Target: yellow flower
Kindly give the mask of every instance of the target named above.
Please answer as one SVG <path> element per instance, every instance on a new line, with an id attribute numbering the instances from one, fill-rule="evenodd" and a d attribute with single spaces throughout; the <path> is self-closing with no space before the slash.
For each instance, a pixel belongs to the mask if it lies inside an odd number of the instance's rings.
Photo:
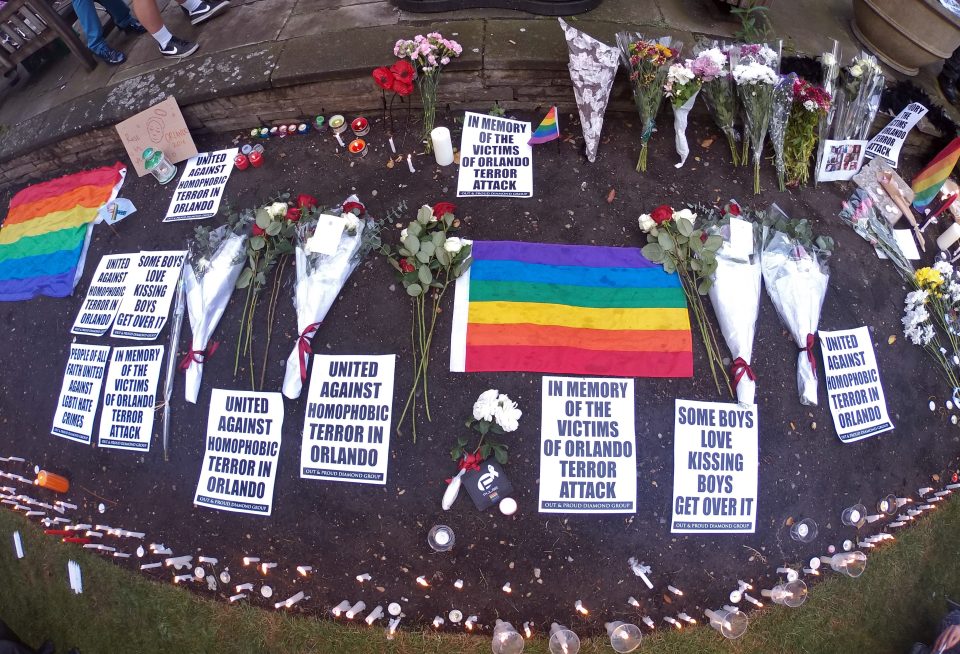
<path id="1" fill-rule="evenodd" d="M 915 280 L 919 288 L 926 290 L 932 293 L 938 294 L 939 287 L 943 285 L 944 281 L 941 273 L 933 268 L 927 267 L 916 270 L 915 274 Z"/>

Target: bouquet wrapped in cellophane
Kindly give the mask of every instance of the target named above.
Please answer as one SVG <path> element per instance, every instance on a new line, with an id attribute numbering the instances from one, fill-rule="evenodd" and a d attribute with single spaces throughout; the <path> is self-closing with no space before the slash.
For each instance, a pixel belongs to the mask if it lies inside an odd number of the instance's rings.
<path id="1" fill-rule="evenodd" d="M 774 150 L 774 161 L 778 179 L 778 184 L 781 191 L 785 190 L 786 173 L 784 151 L 786 134 L 794 98 L 794 83 L 797 78 L 796 74 L 792 73 L 781 77 L 774 90 L 774 105 L 769 128 L 770 140 Z"/>
<path id="2" fill-rule="evenodd" d="M 774 106 L 774 91 L 779 79 L 779 54 L 764 44 L 734 46 L 730 53 L 730 63 L 739 98 L 744 110 L 746 125 L 746 136 L 749 140 L 753 155 L 754 167 L 754 194 L 760 194 L 759 170 L 764 141 L 767 133 Z"/>
<path id="3" fill-rule="evenodd" d="M 837 140 L 865 140 L 878 110 L 885 80 L 882 70 L 874 57 L 862 51 L 859 56 L 847 67 L 840 72 L 840 81 L 836 90 L 836 106 L 833 117 L 832 139 Z"/>
<path id="4" fill-rule="evenodd" d="M 342 221 L 342 229 L 335 249 L 329 254 L 322 253 L 323 246 L 310 240 L 315 236 L 319 221 L 326 220 L 324 214 L 298 223 L 295 239 L 295 259 L 296 277 L 293 300 L 297 318 L 297 342 L 287 359 L 282 390 L 285 396 L 292 399 L 299 397 L 307 376 L 309 358 L 312 353 L 312 341 L 347 279 L 359 263 L 364 231 L 367 227 L 365 208 L 355 195 L 351 195 L 343 204 L 326 213 Z"/>
<path id="5" fill-rule="evenodd" d="M 710 47 L 699 45 L 694 58 L 690 63 L 691 69 L 702 82 L 702 90 L 708 109 L 716 124 L 723 132 L 728 142 L 734 167 L 740 165 L 739 157 L 736 143 L 737 137 L 735 126 L 738 107 L 737 92 L 729 66 L 728 47 L 713 41 Z"/>

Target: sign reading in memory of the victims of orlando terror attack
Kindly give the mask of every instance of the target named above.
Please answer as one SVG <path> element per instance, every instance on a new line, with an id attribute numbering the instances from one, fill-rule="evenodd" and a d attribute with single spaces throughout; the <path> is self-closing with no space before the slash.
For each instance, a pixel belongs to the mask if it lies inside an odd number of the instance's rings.
<path id="1" fill-rule="evenodd" d="M 301 443 L 300 476 L 304 478 L 386 485 L 389 462 L 395 355 L 366 356 L 318 355 L 313 358 L 310 384 Z"/>
<path id="2" fill-rule="evenodd" d="M 205 457 L 194 499 L 194 505 L 210 508 L 266 516 L 271 515 L 284 412 L 282 394 L 274 392 L 268 393 L 212 389 L 207 429 Z"/>
<path id="3" fill-rule="evenodd" d="M 457 196 L 522 197 L 531 197 L 533 193 L 532 149 L 528 142 L 530 138 L 531 123 L 492 116 L 466 112 L 462 134 Z"/>
<path id="4" fill-rule="evenodd" d="M 156 393 L 163 359 L 164 345 L 138 347 L 117 347 L 113 351 L 107 377 L 99 428 L 98 447 L 122 449 L 147 452 L 150 448 L 155 413 Z"/>
<path id="5" fill-rule="evenodd" d="M 634 379 L 553 377 L 544 375 L 542 383 L 542 414 L 540 464 L 539 511 L 559 513 L 632 513 L 636 511 L 636 491 L 637 485 L 634 414 Z"/>

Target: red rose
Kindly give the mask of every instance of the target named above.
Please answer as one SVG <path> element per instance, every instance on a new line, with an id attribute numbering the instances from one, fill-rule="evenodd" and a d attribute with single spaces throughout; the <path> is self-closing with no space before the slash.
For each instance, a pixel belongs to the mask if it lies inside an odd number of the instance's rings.
<path id="1" fill-rule="evenodd" d="M 409 262 L 407 258 L 402 258 L 399 263 L 400 263 L 401 272 L 406 273 L 414 272 L 416 269 L 414 265 Z"/>
<path id="2" fill-rule="evenodd" d="M 413 83 L 409 82 L 404 82 L 401 80 L 395 78 L 393 86 L 393 90 L 398 96 L 405 97 L 411 95 L 413 91 Z"/>
<path id="3" fill-rule="evenodd" d="M 318 204 L 318 200 L 314 196 L 307 194 L 300 194 L 297 198 L 297 203 L 298 207 L 302 210 L 315 208 Z"/>
<path id="4" fill-rule="evenodd" d="M 435 204 L 433 208 L 433 216 L 437 219 L 448 213 L 454 213 L 456 210 L 456 206 L 449 202 L 440 202 Z"/>
<path id="5" fill-rule="evenodd" d="M 653 210 L 650 215 L 656 224 L 660 225 L 672 219 L 673 213 L 673 209 L 668 205 L 660 205 Z"/>
<path id="6" fill-rule="evenodd" d="M 252 235 L 255 236 L 262 236 L 265 234 L 265 230 L 261 228 L 256 224 L 254 224 L 252 228 Z"/>
<path id="7" fill-rule="evenodd" d="M 299 208 L 295 207 L 290 207 L 287 211 L 285 218 L 291 222 L 297 222 L 301 217 L 301 212 Z"/>
<path id="8" fill-rule="evenodd" d="M 736 216 L 741 216 L 741 209 L 739 205 L 735 201 L 731 201 L 727 206 L 727 213 Z"/>
<path id="9" fill-rule="evenodd" d="M 397 61 L 390 67 L 389 71 L 395 80 L 398 80 L 406 84 L 412 84 L 414 78 L 415 70 L 409 60 L 402 59 Z"/>
<path id="10" fill-rule="evenodd" d="M 343 204 L 342 209 L 342 213 L 347 213 L 355 210 L 357 216 L 362 215 L 365 211 L 365 206 L 358 202 L 348 201 Z"/>
<path id="11" fill-rule="evenodd" d="M 386 67 L 378 67 L 373 70 L 372 73 L 373 78 L 376 84 L 381 88 L 388 91 L 393 90 L 394 76 L 390 69 Z"/>

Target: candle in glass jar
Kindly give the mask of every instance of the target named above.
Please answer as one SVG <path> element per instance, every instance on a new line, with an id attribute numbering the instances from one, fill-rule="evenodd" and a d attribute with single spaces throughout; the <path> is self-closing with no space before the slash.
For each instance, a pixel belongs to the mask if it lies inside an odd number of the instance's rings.
<path id="1" fill-rule="evenodd" d="M 241 153 L 236 155 L 234 162 L 236 168 L 241 171 L 246 170 L 249 166 L 249 160 L 247 156 Z"/>
<path id="2" fill-rule="evenodd" d="M 263 157 L 261 153 L 255 150 L 248 156 L 249 163 L 255 168 L 260 168 L 263 162 Z"/>

